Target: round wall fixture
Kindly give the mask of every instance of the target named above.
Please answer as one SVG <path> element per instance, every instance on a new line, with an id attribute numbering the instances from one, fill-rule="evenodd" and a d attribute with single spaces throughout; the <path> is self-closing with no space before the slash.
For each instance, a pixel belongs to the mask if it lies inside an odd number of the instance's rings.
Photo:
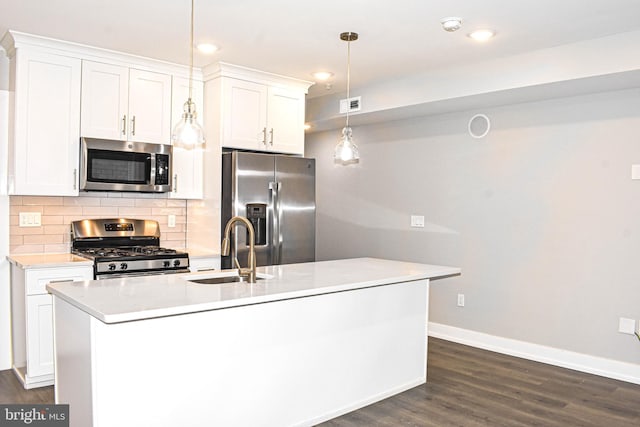
<path id="1" fill-rule="evenodd" d="M 468 125 L 468 131 L 471 137 L 479 139 L 485 137 L 488 133 L 490 129 L 490 120 L 486 115 L 482 114 L 476 114 L 469 120 Z"/>

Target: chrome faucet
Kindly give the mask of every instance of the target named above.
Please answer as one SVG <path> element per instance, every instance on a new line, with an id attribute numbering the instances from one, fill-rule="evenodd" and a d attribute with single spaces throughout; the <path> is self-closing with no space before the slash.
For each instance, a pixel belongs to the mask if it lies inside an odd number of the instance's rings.
<path id="1" fill-rule="evenodd" d="M 245 225 L 249 233 L 249 243 L 248 268 L 241 268 L 238 261 L 237 257 L 234 257 L 234 262 L 239 271 L 239 277 L 246 278 L 249 283 L 256 283 L 256 259 L 254 241 L 255 243 L 255 232 L 252 223 L 244 217 L 238 216 L 233 216 L 227 223 L 225 227 L 221 248 L 221 256 L 228 256 L 230 252 L 230 240 L 229 240 L 231 229 L 235 223 L 239 222 Z"/>

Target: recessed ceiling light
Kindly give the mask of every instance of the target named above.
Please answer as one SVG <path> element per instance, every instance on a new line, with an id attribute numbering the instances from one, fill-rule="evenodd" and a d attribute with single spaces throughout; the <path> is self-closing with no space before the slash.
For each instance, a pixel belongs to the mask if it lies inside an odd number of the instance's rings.
<path id="1" fill-rule="evenodd" d="M 200 43 L 197 45 L 197 49 L 202 53 L 207 54 L 211 54 L 219 50 L 218 46 L 215 45 L 210 43 Z"/>
<path id="2" fill-rule="evenodd" d="M 315 79 L 322 81 L 325 81 L 332 77 L 334 74 L 334 73 L 326 71 L 319 71 L 312 73 L 312 75 Z"/>
<path id="3" fill-rule="evenodd" d="M 441 22 L 442 25 L 444 30 L 448 32 L 453 32 L 461 28 L 462 24 L 462 19 L 458 17 L 445 17 L 447 18 L 442 18 L 440 22 Z"/>
<path id="4" fill-rule="evenodd" d="M 493 37 L 495 36 L 495 31 L 487 29 L 479 29 L 469 34 L 468 36 L 473 39 L 479 42 L 483 42 L 487 41 Z"/>

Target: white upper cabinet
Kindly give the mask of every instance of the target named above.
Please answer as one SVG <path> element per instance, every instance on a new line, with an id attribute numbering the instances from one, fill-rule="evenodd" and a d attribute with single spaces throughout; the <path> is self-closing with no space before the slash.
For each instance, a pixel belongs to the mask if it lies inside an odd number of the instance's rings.
<path id="1" fill-rule="evenodd" d="M 172 182 L 172 190 L 169 194 L 169 198 L 186 199 L 203 199 L 203 150 L 200 149 L 188 150 L 173 147 Z M 184 104 L 189 96 L 189 79 L 174 76 L 172 87 L 172 115 L 171 130 L 181 120 L 184 109 Z M 198 122 L 203 126 L 203 83 L 200 81 L 193 81 L 192 95 L 192 99 L 195 104 L 198 117 Z"/>
<path id="2" fill-rule="evenodd" d="M 263 72 L 229 64 L 217 63 L 205 68 L 205 105 L 209 106 L 207 118 L 211 120 L 210 112 L 220 115 L 214 119 L 221 124 L 219 142 L 220 147 L 304 155 L 304 138 L 305 96 L 311 83 L 291 78 Z"/>
<path id="3" fill-rule="evenodd" d="M 12 154 L 9 161 L 9 193 L 19 195 L 53 195 L 72 196 L 78 194 L 81 64 L 79 59 L 24 49 L 16 49 L 11 68 L 14 97 L 14 104 L 9 108 L 13 113 L 13 120 L 10 124 L 10 150 Z"/>
<path id="4" fill-rule="evenodd" d="M 128 93 L 129 69 L 125 67 L 87 61 L 83 61 L 82 66 L 81 130 L 83 136 L 106 139 L 125 140 L 127 136 L 127 126 L 126 117 L 128 113 Z"/>
<path id="5" fill-rule="evenodd" d="M 82 78 L 82 95 L 81 132 L 82 136 L 108 139 L 125 140 L 140 142 L 169 144 L 171 128 L 171 75 L 162 73 L 139 70 L 121 66 L 90 61 L 83 61 Z"/>
<path id="6" fill-rule="evenodd" d="M 171 144 L 171 75 L 153 72 L 131 69 L 129 77 L 129 127 L 130 139 L 137 142 L 143 142 Z"/>
<path id="7" fill-rule="evenodd" d="M 268 85 L 230 78 L 225 78 L 223 82 L 223 125 L 224 129 L 223 146 L 250 150 L 279 152 L 283 153 L 304 154 L 304 125 L 305 95 L 304 91 Z"/>
<path id="8" fill-rule="evenodd" d="M 251 150 L 267 150 L 267 86 L 261 84 L 240 80 L 224 78 L 222 92 L 224 97 L 222 101 L 223 121 L 223 146 Z"/>
<path id="9" fill-rule="evenodd" d="M 9 92 L 6 116 L 9 154 L 6 181 L 9 194 L 22 195 L 73 196 L 78 195 L 80 136 L 147 143 L 171 144 L 172 108 L 178 111 L 178 119 L 188 92 L 187 67 L 155 60 L 8 30 L 0 40 L 0 52 L 9 58 Z M 202 160 L 193 155 L 183 156 L 179 154 L 175 162 L 174 186 L 177 181 L 177 191 L 169 197 L 200 198 L 202 193 Z M 194 98 L 202 120 L 204 116 L 203 109 L 202 82 L 194 87 Z M 194 69 L 195 79 L 201 81 L 202 72 Z M 176 90 L 172 93 L 172 79 L 176 78 Z M 177 99 L 172 105 L 172 95 Z M 4 183 L 5 177 L 1 176 L 0 182 Z"/>
<path id="10" fill-rule="evenodd" d="M 268 139 L 268 149 L 279 152 L 288 153 L 296 153 L 303 154 L 304 150 L 305 95 L 303 92 L 277 87 L 270 87 L 268 91 L 267 105 L 268 121 L 267 119 Z"/>

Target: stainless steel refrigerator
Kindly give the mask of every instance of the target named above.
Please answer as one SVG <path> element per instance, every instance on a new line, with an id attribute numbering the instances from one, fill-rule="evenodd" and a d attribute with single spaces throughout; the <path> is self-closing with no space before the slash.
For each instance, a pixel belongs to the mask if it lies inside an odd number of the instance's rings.
<path id="1" fill-rule="evenodd" d="M 257 266 L 261 266 L 315 261 L 315 159 L 258 153 L 232 151 L 222 153 L 222 200 L 221 229 L 223 233 L 227 221 L 234 216 L 244 216 L 253 224 L 255 231 L 255 245 Z M 232 238 L 230 255 L 222 258 L 221 262 L 222 268 L 235 268 L 233 258 L 237 257 L 241 266 L 247 266 L 248 242 L 248 233 L 242 225 L 236 225 L 236 239 Z"/>

